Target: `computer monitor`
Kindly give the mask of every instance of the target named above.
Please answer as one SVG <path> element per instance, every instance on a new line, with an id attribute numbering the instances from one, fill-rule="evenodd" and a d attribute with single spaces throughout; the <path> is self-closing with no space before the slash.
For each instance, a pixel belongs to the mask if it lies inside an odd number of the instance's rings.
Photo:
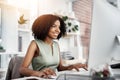
<path id="1" fill-rule="evenodd" d="M 1 41 L 2 33 L 2 29 L 1 18 L 1 7 L 0 10 L 0 39 Z"/>
<path id="2" fill-rule="evenodd" d="M 110 62 L 112 58 L 112 57 L 116 58 L 120 60 L 120 46 L 117 40 L 116 41 L 116 36 L 119 35 L 120 35 L 120 9 L 117 8 L 108 3 L 107 0 L 93 0 L 93 12 L 92 21 L 91 32 L 90 47 L 89 52 L 88 67 L 91 68 L 95 68 L 93 67 L 108 63 L 109 65 L 110 63 Z"/>

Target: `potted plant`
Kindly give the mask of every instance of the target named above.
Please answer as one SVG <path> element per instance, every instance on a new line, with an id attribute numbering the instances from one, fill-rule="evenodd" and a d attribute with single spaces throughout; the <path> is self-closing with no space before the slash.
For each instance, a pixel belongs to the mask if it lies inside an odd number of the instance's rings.
<path id="1" fill-rule="evenodd" d="M 79 23 L 76 19 L 70 18 L 67 16 L 62 16 L 62 18 L 66 25 L 67 31 L 69 33 L 74 33 L 79 31 Z"/>

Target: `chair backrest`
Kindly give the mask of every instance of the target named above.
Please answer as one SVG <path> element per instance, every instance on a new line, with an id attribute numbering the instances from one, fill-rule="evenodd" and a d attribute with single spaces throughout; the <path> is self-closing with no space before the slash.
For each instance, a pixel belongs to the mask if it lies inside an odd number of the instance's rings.
<path id="1" fill-rule="evenodd" d="M 17 56 L 13 57 L 12 57 L 9 63 L 8 68 L 6 75 L 6 79 L 4 80 L 9 80 L 22 77 L 22 75 L 20 75 L 19 70 L 19 69 L 23 60 L 23 57 Z"/>

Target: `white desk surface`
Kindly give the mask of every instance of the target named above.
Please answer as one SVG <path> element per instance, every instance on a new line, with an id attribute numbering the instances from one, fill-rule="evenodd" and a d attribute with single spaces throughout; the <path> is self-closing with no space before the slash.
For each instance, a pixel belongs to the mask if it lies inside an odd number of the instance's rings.
<path id="1" fill-rule="evenodd" d="M 62 72 L 58 72 L 57 75 L 58 76 L 61 74 L 76 74 L 80 75 L 89 76 L 90 75 L 89 71 L 87 72 L 88 71 L 84 72 L 86 71 L 79 72 L 73 71 L 60 71 Z M 56 78 L 54 79 L 46 79 L 32 76 L 30 77 L 26 77 L 22 78 L 12 79 L 13 80 L 25 80 L 29 79 L 27 80 L 31 79 L 32 80 L 32 78 L 39 80 L 56 80 Z M 115 80 L 120 80 L 120 78 L 116 78 Z M 120 72 L 117 70 L 119 74 L 120 74 Z M 120 70 L 120 69 L 119 68 L 119 70 Z M 88 75 L 88 73 L 89 73 L 89 74 Z"/>
<path id="2" fill-rule="evenodd" d="M 32 80 L 36 79 L 37 80 L 57 80 L 55 79 L 47 79 L 36 77 L 32 76 L 30 77 L 26 77 L 22 78 L 12 79 L 13 80 L 30 80 L 28 79 Z"/>
<path id="3" fill-rule="evenodd" d="M 54 79 L 47 79 L 36 77 L 32 76 L 30 77 L 26 77 L 22 78 L 12 79 L 13 80 L 25 80 L 35 78 L 33 79 L 42 80 L 56 80 L 56 78 Z M 75 71 L 61 71 L 57 73 L 57 77 L 58 76 L 61 74 L 80 74 L 78 75 L 82 74 L 83 74 L 83 73 Z M 86 72 L 84 74 L 88 75 L 86 73 Z M 87 71 L 87 73 L 88 73 L 88 72 Z"/>

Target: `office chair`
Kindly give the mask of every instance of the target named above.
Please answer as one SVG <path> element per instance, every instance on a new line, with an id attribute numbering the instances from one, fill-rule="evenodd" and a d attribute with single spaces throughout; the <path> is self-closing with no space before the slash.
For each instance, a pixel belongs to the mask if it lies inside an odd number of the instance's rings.
<path id="1" fill-rule="evenodd" d="M 23 60 L 23 57 L 17 56 L 13 56 L 15 57 L 12 57 L 9 63 L 6 75 L 6 79 L 4 80 L 9 80 L 22 77 L 24 76 L 20 75 L 19 70 L 19 69 Z"/>

